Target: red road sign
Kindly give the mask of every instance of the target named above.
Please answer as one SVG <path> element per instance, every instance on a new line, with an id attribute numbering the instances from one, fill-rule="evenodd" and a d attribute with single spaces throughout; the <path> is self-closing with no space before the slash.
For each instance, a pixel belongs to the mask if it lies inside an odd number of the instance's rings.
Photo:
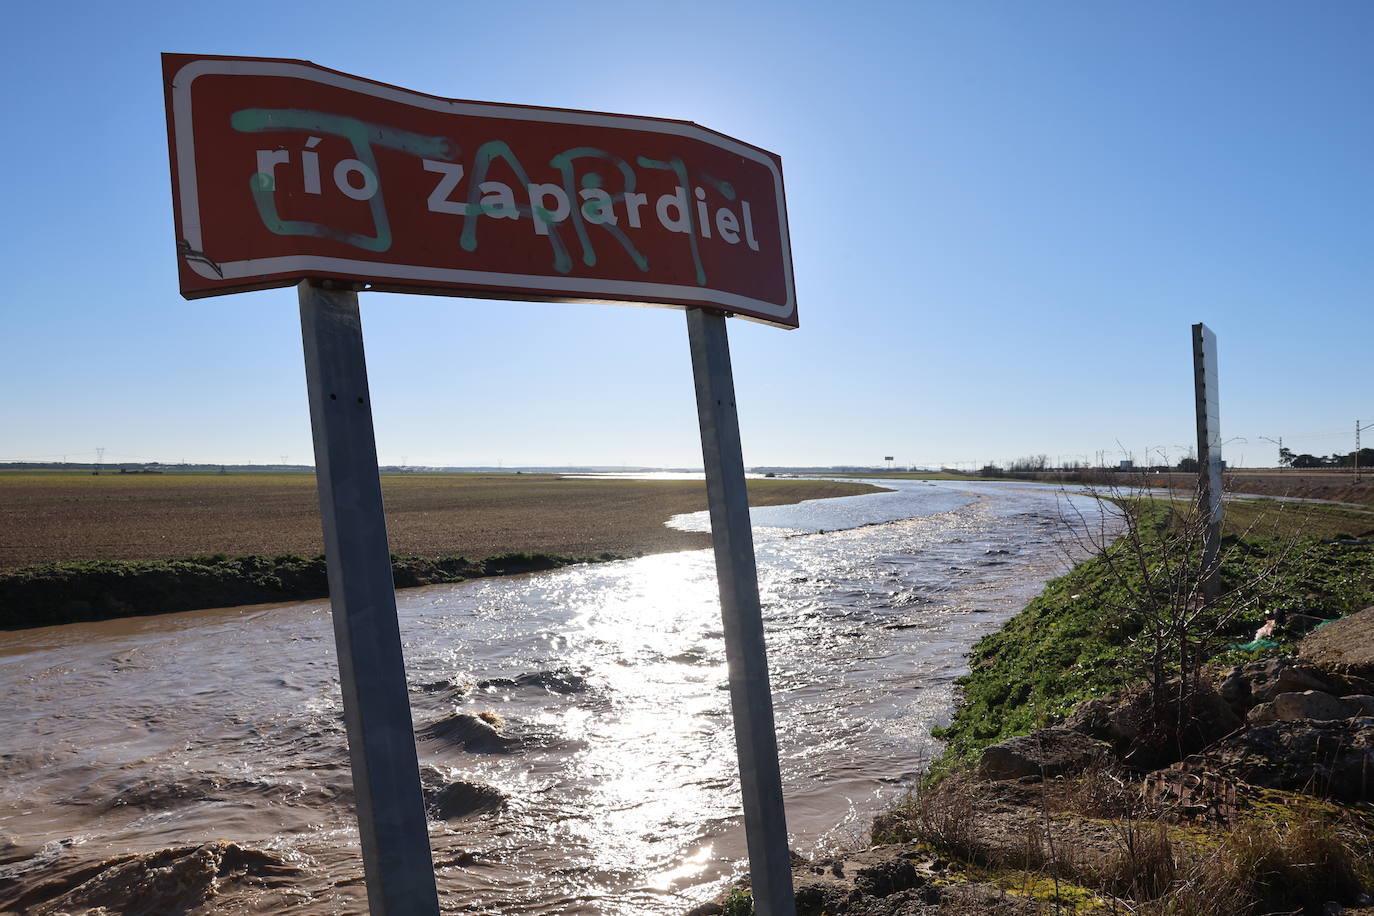
<path id="1" fill-rule="evenodd" d="M 449 100 L 394 87 L 294 60 L 164 54 L 163 61 L 182 295 L 191 298 L 292 285 L 304 278 L 333 278 L 380 290 L 502 298 L 624 302 L 714 307 L 784 327 L 798 326 L 780 157 L 690 122 L 592 112 Z"/>

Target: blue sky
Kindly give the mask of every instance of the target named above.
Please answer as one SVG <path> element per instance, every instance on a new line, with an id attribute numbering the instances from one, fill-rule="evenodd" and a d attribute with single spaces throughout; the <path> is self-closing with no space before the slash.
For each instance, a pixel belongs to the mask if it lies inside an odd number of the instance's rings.
<path id="1" fill-rule="evenodd" d="M 342 3 L 11 4 L 2 45 L 8 218 L 0 229 L 4 266 L 0 459 L 138 460 L 309 463 L 311 450 L 295 292 L 287 289 L 184 302 L 177 289 L 159 52 L 291 57 L 441 96 L 685 118 L 777 152 L 784 162 L 801 329 L 730 323 L 747 464 L 979 463 L 1036 453 L 1117 458 L 1164 447 L 1173 460 L 1194 440 L 1189 324 L 1205 320 L 1219 335 L 1222 425 L 1231 463 L 1273 463 L 1276 439 L 1318 455 L 1352 448 L 1354 420 L 1374 421 L 1371 346 L 1374 342 L 1374 55 L 1374 5 L 1363 2 L 716 3 Z M 700 465 L 684 317 L 674 310 L 363 294 L 363 311 L 380 454 L 383 463 Z"/>

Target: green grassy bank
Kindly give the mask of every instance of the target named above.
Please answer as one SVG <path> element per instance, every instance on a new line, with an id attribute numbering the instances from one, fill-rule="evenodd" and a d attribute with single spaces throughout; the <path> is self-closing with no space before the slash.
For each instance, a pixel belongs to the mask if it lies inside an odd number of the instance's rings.
<path id="1" fill-rule="evenodd" d="M 0 573 L 0 629 L 15 629 L 120 617 L 252 604 L 315 599 L 329 595 L 325 557 L 309 558 L 291 555 L 231 557 L 216 555 L 173 560 L 139 561 L 106 560 L 38 565 Z M 468 579 L 549 570 L 576 563 L 608 561 L 621 558 L 608 552 L 592 557 L 574 557 L 549 554 L 508 553 L 473 562 L 461 557 L 392 557 L 393 580 L 398 588 L 458 582 Z"/>
<path id="2" fill-rule="evenodd" d="M 970 673 L 959 680 L 961 699 L 949 727 L 937 731 L 947 748 L 931 769 L 937 777 L 974 761 L 985 746 L 1054 722 L 1082 701 L 1142 681 L 1146 671 L 1140 617 L 1126 610 L 1141 587 L 1141 572 L 1120 541 L 1110 548 L 1111 555 L 1090 558 L 1053 582 L 1006 626 L 976 643 L 969 660 Z M 1374 605 L 1374 548 L 1351 541 L 1352 536 L 1371 534 L 1371 520 L 1340 507 L 1305 506 L 1300 508 L 1260 502 L 1228 504 L 1221 573 L 1222 592 L 1262 577 L 1260 600 L 1234 618 L 1212 647 L 1213 662 L 1238 662 L 1253 656 L 1226 646 L 1248 643 L 1267 612 L 1306 613 L 1329 617 Z M 1138 500 L 1128 505 L 1140 521 L 1138 528 L 1145 549 L 1162 549 L 1175 505 L 1165 500 Z"/>
<path id="3" fill-rule="evenodd" d="M 1136 707 L 1142 745 L 1170 732 L 1181 739 L 1190 710 L 1170 715 L 1170 698 L 1186 698 L 1213 666 L 1283 652 L 1318 620 L 1374 605 L 1374 516 L 1348 507 L 1256 501 L 1227 503 L 1218 598 L 1202 600 L 1201 521 L 1189 501 L 1145 498 L 1139 492 L 1110 494 L 1126 525 L 1124 534 L 1098 537 L 1093 556 L 1051 583 L 1023 611 L 974 647 L 952 723 L 938 733 L 948 744 L 925 778 L 871 823 L 869 847 L 821 857 L 794 869 L 798 916 L 904 916 L 909 913 L 1134 914 L 1141 916 L 1265 916 L 1367 911 L 1363 894 L 1374 882 L 1374 807 L 1289 790 L 1248 785 L 1195 762 L 1193 770 L 1167 766 L 1179 756 L 1138 767 L 1107 755 L 1063 773 L 972 768 L 987 745 L 1055 723 L 1080 702 L 1127 688 L 1122 703 L 1163 696 L 1162 704 Z M 754 912 L 749 892 L 738 886 L 720 901 L 727 916 Z M 1266 615 L 1285 612 L 1273 640 L 1261 645 L 1253 637 Z"/>

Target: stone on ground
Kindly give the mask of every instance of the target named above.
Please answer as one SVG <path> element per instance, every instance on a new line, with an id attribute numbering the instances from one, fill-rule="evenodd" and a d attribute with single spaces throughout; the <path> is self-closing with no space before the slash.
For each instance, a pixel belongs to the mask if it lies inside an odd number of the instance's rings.
<path id="1" fill-rule="evenodd" d="M 1068 728 L 1052 728 L 1036 731 L 1029 735 L 1011 738 L 985 749 L 978 765 L 977 774 L 980 779 L 989 780 L 1015 779 L 1025 776 L 1051 777 L 1076 773 L 1111 758 L 1111 745 Z"/>
<path id="2" fill-rule="evenodd" d="M 1209 749 L 1208 756 L 1229 776 L 1257 786 L 1331 796 L 1346 801 L 1374 800 L 1374 717 L 1358 717 L 1346 719 L 1278 721 L 1241 731 L 1227 737 Z"/>
<path id="3" fill-rule="evenodd" d="M 1370 607 L 1326 625 L 1305 637 L 1299 644 L 1298 652 L 1301 658 L 1326 671 L 1339 675 L 1357 686 L 1374 686 L 1374 607 Z"/>

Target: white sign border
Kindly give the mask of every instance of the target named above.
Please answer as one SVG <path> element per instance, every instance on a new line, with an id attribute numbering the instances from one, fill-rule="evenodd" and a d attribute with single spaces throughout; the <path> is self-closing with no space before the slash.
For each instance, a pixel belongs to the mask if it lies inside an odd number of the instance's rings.
<path id="1" fill-rule="evenodd" d="M 193 251 L 203 251 L 192 118 L 191 85 L 201 75 L 253 75 L 303 79 L 412 106 L 454 114 L 626 129 L 680 136 L 704 142 L 766 166 L 774 177 L 786 298 L 782 305 L 714 289 L 661 283 L 518 274 L 394 264 L 311 255 L 289 256 L 218 263 L 219 272 L 199 261 L 183 259 L 194 272 L 207 279 L 238 279 L 282 273 L 343 272 L 391 279 L 488 287 L 509 297 L 509 290 L 530 287 L 600 300 L 609 295 L 631 299 L 666 298 L 711 304 L 788 324 L 795 324 L 795 289 L 782 177 L 773 159 L 752 147 L 687 122 L 663 121 L 630 116 L 566 110 L 549 110 L 441 99 L 299 63 L 244 59 L 198 59 L 185 64 L 171 76 L 177 175 L 183 236 Z"/>

